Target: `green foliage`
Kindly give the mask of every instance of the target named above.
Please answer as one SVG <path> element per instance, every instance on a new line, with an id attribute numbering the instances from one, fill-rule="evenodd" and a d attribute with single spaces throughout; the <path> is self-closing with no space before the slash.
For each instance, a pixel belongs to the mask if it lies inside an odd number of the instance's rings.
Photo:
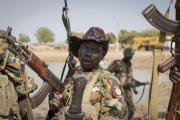
<path id="1" fill-rule="evenodd" d="M 25 35 L 27 34 L 21 34 L 20 32 L 18 41 L 23 43 L 27 43 L 31 41 L 29 37 L 30 36 Z"/>
<path id="2" fill-rule="evenodd" d="M 159 31 L 152 29 L 148 29 L 140 32 L 140 33 L 136 31 L 134 31 L 128 32 L 128 31 L 124 29 L 120 31 L 119 36 L 119 42 L 121 43 L 125 43 L 126 44 L 131 42 L 133 36 L 134 37 L 158 37 L 160 33 Z"/>
<path id="3" fill-rule="evenodd" d="M 115 43 L 116 39 L 115 34 L 111 32 L 106 34 L 106 39 L 109 39 L 109 43 L 111 44 Z"/>
<path id="4" fill-rule="evenodd" d="M 158 31 L 154 29 L 147 29 L 149 30 L 145 30 L 140 33 L 140 36 L 143 37 L 156 37 L 160 35 L 160 31 Z"/>
<path id="5" fill-rule="evenodd" d="M 40 28 L 36 31 L 35 36 L 36 36 L 39 43 L 44 42 L 45 43 L 49 42 L 53 42 L 54 40 L 54 33 L 52 31 L 45 27 L 42 27 Z"/>
<path id="6" fill-rule="evenodd" d="M 132 37 L 136 32 L 134 31 L 129 32 L 126 30 L 121 30 L 119 36 L 119 42 L 122 43 L 129 43 L 131 41 Z"/>

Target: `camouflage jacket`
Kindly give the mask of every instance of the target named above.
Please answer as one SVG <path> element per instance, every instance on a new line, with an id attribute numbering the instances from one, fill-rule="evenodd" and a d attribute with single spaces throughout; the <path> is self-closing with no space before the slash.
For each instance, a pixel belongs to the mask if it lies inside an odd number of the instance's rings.
<path id="1" fill-rule="evenodd" d="M 110 73 L 115 73 L 115 75 L 120 81 L 122 85 L 126 85 L 127 83 L 131 83 L 132 81 L 133 76 L 132 71 L 131 65 L 132 65 L 130 61 L 129 64 L 130 65 L 125 64 L 123 60 L 114 60 L 111 64 L 106 70 L 112 72 Z"/>
<path id="2" fill-rule="evenodd" d="M 20 65 L 20 61 L 17 57 L 16 59 L 13 54 L 7 50 L 8 44 L 6 43 L 2 43 L 2 39 L 0 39 L 0 74 L 3 75 L 8 75 L 9 80 L 14 84 L 17 94 L 19 97 L 26 94 L 25 90 L 24 85 L 21 84 L 24 82 L 24 79 L 22 79 L 21 69 Z M 27 88 L 27 92 L 29 93 L 35 90 L 36 88 L 37 90 L 37 85 L 35 83 L 33 78 L 31 77 L 27 77 L 26 79 L 28 84 Z"/>
<path id="3" fill-rule="evenodd" d="M 7 49 L 8 45 L 7 43 L 3 43 L 1 37 L 0 39 L 0 81 L 0 120 L 21 120 L 21 117 L 19 112 L 18 97 L 21 97 L 22 95 L 26 95 L 26 93 L 29 93 L 37 89 L 37 85 L 35 83 L 33 78 L 29 77 L 27 77 L 27 73 L 23 74 L 24 78 L 22 78 L 21 68 L 20 61 L 17 57 L 16 59 L 13 54 Z M 22 83 L 27 82 L 27 86 L 25 87 L 26 86 Z"/>
<path id="4" fill-rule="evenodd" d="M 99 111 L 95 110 L 93 111 L 97 114 L 98 118 L 93 118 L 93 120 L 95 119 L 110 120 L 127 120 L 128 114 L 127 106 L 124 100 L 124 93 L 120 83 L 118 79 L 112 75 L 111 74 L 111 73 L 105 70 L 100 67 L 100 68 L 93 72 L 91 72 L 88 74 L 91 79 L 89 80 L 86 86 L 88 85 L 88 83 L 92 81 L 92 79 L 95 79 L 95 74 L 99 73 L 99 75 L 90 93 L 89 102 L 92 106 L 99 106 Z M 72 78 L 71 76 L 67 76 L 65 80 L 65 83 L 69 83 L 70 84 L 66 84 L 66 90 L 64 91 L 63 98 L 65 106 L 65 107 L 70 105 L 71 103 L 73 91 L 73 83 Z M 83 74 L 82 69 L 81 67 L 76 67 L 75 72 L 75 74 Z M 82 103 L 83 105 L 83 101 L 82 99 Z M 84 94 L 83 97 L 85 94 L 84 92 Z M 91 108 L 86 108 L 89 109 Z"/>

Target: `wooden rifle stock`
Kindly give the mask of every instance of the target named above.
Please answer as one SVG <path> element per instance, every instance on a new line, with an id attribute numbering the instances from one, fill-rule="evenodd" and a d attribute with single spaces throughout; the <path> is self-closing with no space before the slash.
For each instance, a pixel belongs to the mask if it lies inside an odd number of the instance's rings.
<path id="1" fill-rule="evenodd" d="M 179 63 L 178 60 L 179 55 L 177 54 L 176 54 L 174 55 L 166 61 L 160 64 L 158 67 L 159 72 L 163 73 L 172 67 L 176 65 L 177 67 Z"/>
<path id="2" fill-rule="evenodd" d="M 41 66 L 45 63 L 43 62 L 33 53 L 32 52 L 32 56 L 29 62 L 27 62 L 31 67 L 40 77 L 44 77 L 46 71 L 45 67 Z"/>
<path id="3" fill-rule="evenodd" d="M 167 112 L 166 120 L 173 120 L 175 116 L 175 112 L 177 109 L 180 103 L 180 82 L 176 83 L 173 83 L 173 85 L 170 99 Z"/>

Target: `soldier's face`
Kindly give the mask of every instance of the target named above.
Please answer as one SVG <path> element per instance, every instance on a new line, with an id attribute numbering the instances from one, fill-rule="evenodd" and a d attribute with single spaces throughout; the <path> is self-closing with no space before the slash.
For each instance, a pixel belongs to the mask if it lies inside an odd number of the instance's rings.
<path id="1" fill-rule="evenodd" d="M 127 62 L 131 62 L 129 61 L 133 58 L 131 57 L 124 57 L 124 61 Z"/>
<path id="2" fill-rule="evenodd" d="M 90 72 L 94 69 L 97 69 L 99 66 L 99 62 L 102 60 L 103 56 L 103 52 L 102 45 L 100 43 L 93 41 L 84 41 L 86 42 L 82 42 L 78 52 L 78 58 L 80 62 L 81 66 L 82 67 L 84 72 Z"/>

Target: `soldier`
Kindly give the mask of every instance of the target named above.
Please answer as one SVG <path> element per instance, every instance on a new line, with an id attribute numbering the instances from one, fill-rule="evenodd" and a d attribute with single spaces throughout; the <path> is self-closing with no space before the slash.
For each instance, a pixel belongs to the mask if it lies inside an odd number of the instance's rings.
<path id="1" fill-rule="evenodd" d="M 101 29 L 97 27 L 91 27 L 86 33 L 81 40 L 80 38 L 73 36 L 71 37 L 69 42 L 70 44 L 70 50 L 72 51 L 73 55 L 79 59 L 80 65 L 80 66 L 75 68 L 75 74 L 80 74 L 85 77 L 88 81 L 85 88 L 83 95 L 82 102 L 82 110 L 86 113 L 85 117 L 86 119 L 90 119 L 97 120 L 95 119 L 117 120 L 127 120 L 128 112 L 127 108 L 126 103 L 124 100 L 124 94 L 123 89 L 119 80 L 110 73 L 99 66 L 99 62 L 103 59 L 106 54 L 108 50 L 108 40 L 106 40 L 104 31 Z M 65 80 L 66 83 L 69 83 L 69 85 L 66 85 L 66 89 L 61 97 L 54 95 L 54 97 L 50 99 L 49 103 L 50 107 L 50 111 L 49 112 L 48 117 L 53 119 L 64 120 L 64 114 L 62 114 L 57 116 L 56 117 L 55 112 L 60 109 L 67 111 L 72 100 L 73 87 L 73 83 L 72 78 L 73 73 L 71 70 Z M 62 109 L 62 105 L 60 101 L 64 101 L 63 102 L 64 107 Z"/>
<path id="2" fill-rule="evenodd" d="M 122 85 L 123 86 L 126 97 L 125 96 L 127 104 L 129 113 L 128 119 L 131 120 L 133 119 L 134 111 L 134 105 L 132 93 L 130 84 L 127 83 L 130 83 L 135 82 L 139 83 L 139 81 L 138 81 L 133 78 L 131 66 L 132 65 L 130 61 L 132 58 L 135 52 L 134 51 L 132 48 L 126 48 L 123 53 L 124 53 L 124 58 L 121 60 L 116 60 L 111 63 L 111 65 L 105 70 L 112 72 L 110 73 L 115 73 L 115 76 L 118 78 Z"/>
<path id="3" fill-rule="evenodd" d="M 0 120 L 19 120 L 23 119 L 20 115 L 19 111 L 18 98 L 22 97 L 22 96 L 27 94 L 37 89 L 37 85 L 34 83 L 34 79 L 30 77 L 22 78 L 21 70 L 20 61 L 17 57 L 16 59 L 13 54 L 7 49 L 8 45 L 7 43 L 2 43 L 3 39 L 1 37 L 0 40 Z M 0 36 L 2 36 L 2 34 L 6 31 L 0 30 L 0 31 Z M 25 90 L 24 82 L 28 83 Z"/>

